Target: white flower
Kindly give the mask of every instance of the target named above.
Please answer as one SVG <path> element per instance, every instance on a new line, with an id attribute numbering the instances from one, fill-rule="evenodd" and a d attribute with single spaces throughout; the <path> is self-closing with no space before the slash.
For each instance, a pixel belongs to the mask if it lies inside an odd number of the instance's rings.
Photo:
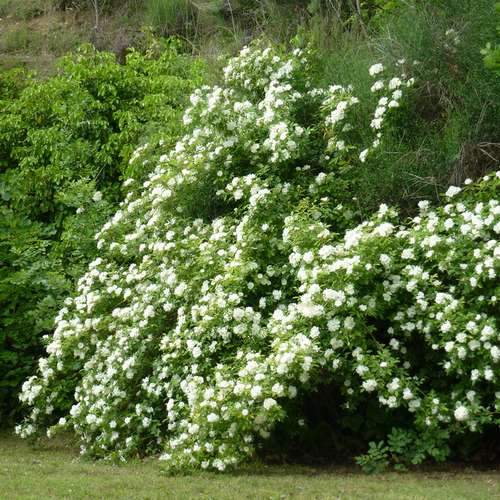
<path id="1" fill-rule="evenodd" d="M 344 323 L 344 328 L 347 330 L 351 330 L 354 328 L 355 324 L 354 318 L 353 318 L 350 316 L 349 316 L 345 318 Z"/>
<path id="2" fill-rule="evenodd" d="M 385 254 L 381 254 L 379 259 L 381 263 L 384 266 L 388 266 L 391 262 L 391 257 Z"/>
<path id="3" fill-rule="evenodd" d="M 316 176 L 315 181 L 318 185 L 319 185 L 324 183 L 327 177 L 326 173 L 322 172 L 321 172 Z"/>
<path id="4" fill-rule="evenodd" d="M 314 255 L 310 250 L 303 255 L 303 258 L 304 262 L 308 263 L 312 263 L 314 259 Z"/>
<path id="5" fill-rule="evenodd" d="M 103 196 L 102 197 L 102 193 L 100 191 L 96 191 L 93 196 L 93 201 L 96 202 L 96 203 L 101 201 Z"/>
<path id="6" fill-rule="evenodd" d="M 384 87 L 384 83 L 381 79 L 373 84 L 370 90 L 372 91 L 370 92 L 376 92 L 383 89 Z"/>
<path id="7" fill-rule="evenodd" d="M 475 398 L 476 394 L 476 392 L 471 390 L 472 391 L 467 391 L 466 396 L 469 401 L 473 402 Z"/>
<path id="8" fill-rule="evenodd" d="M 373 65 L 369 68 L 369 72 L 370 76 L 374 76 L 382 72 L 384 69 L 383 65 L 380 63 L 378 63 Z"/>
<path id="9" fill-rule="evenodd" d="M 256 398 L 260 396 L 262 393 L 262 387 L 260 386 L 253 386 L 250 393 L 252 397 L 252 398 Z"/>
<path id="10" fill-rule="evenodd" d="M 86 417 L 86 422 L 91 425 L 97 422 L 97 417 L 93 414 L 88 414 Z"/>
<path id="11" fill-rule="evenodd" d="M 187 289 L 187 284 L 183 282 L 176 287 L 174 291 L 174 295 L 179 297 L 183 295 Z"/>
<path id="12" fill-rule="evenodd" d="M 489 325 L 485 325 L 481 331 L 481 340 L 484 341 L 485 341 L 491 338 L 494 333 L 495 333 L 493 328 Z"/>
<path id="13" fill-rule="evenodd" d="M 276 401 L 274 399 L 270 398 L 266 398 L 263 403 L 264 408 L 267 410 L 271 409 L 272 407 L 276 405 Z"/>
<path id="14" fill-rule="evenodd" d="M 365 373 L 369 371 L 368 367 L 367 367 L 363 365 L 358 365 L 356 368 L 356 373 L 361 376 Z"/>
<path id="15" fill-rule="evenodd" d="M 454 413 L 455 419 L 458 421 L 463 421 L 467 420 L 469 416 L 469 412 L 467 408 L 463 406 L 459 406 L 455 409 Z"/>
<path id="16" fill-rule="evenodd" d="M 413 398 L 413 394 L 411 390 L 409 388 L 405 388 L 403 392 L 403 399 L 408 400 L 409 400 Z"/>
<path id="17" fill-rule="evenodd" d="M 450 186 L 446 192 L 445 195 L 446 197 L 451 198 L 455 196 L 459 193 L 461 192 L 461 188 L 454 186 Z"/>
<path id="18" fill-rule="evenodd" d="M 497 346 L 492 346 L 490 350 L 490 352 L 492 359 L 496 362 L 498 362 L 500 359 L 500 348 Z"/>
<path id="19" fill-rule="evenodd" d="M 385 237 L 390 235 L 393 231 L 394 229 L 394 225 L 390 223 L 386 222 L 381 224 L 374 229 L 374 233 L 381 236 Z"/>
<path id="20" fill-rule="evenodd" d="M 322 315 L 324 310 L 323 306 L 309 302 L 300 302 L 297 306 L 297 310 L 305 317 L 311 318 L 313 317 Z"/>
<path id="21" fill-rule="evenodd" d="M 318 253 L 321 258 L 324 259 L 328 258 L 334 251 L 335 250 L 333 246 L 329 245 L 324 245 L 326 246 L 321 247 Z"/>
<path id="22" fill-rule="evenodd" d="M 414 258 L 414 253 L 412 249 L 404 249 L 401 254 L 401 258 L 406 260 Z"/>
<path id="23" fill-rule="evenodd" d="M 390 90 L 394 90 L 400 87 L 402 83 L 401 79 L 396 77 L 395 77 L 391 79 L 389 83 L 389 88 Z"/>
<path id="24" fill-rule="evenodd" d="M 278 383 L 275 383 L 272 388 L 273 395 L 274 394 L 278 396 L 282 396 L 284 392 L 284 386 Z"/>
<path id="25" fill-rule="evenodd" d="M 392 96 L 393 100 L 398 101 L 402 98 L 402 91 L 398 89 L 392 93 Z"/>
<path id="26" fill-rule="evenodd" d="M 389 344 L 394 350 L 398 350 L 400 345 L 398 340 L 394 338 L 392 338 L 389 343 Z"/>
<path id="27" fill-rule="evenodd" d="M 335 318 L 333 319 L 328 321 L 327 326 L 329 332 L 335 332 L 339 330 L 341 325 L 339 319 Z"/>
<path id="28" fill-rule="evenodd" d="M 146 307 L 146 308 L 144 311 L 144 317 L 146 318 L 150 318 L 155 316 L 155 311 L 153 306 L 150 305 Z"/>
<path id="29" fill-rule="evenodd" d="M 451 326 L 452 326 L 450 321 L 446 321 L 440 326 L 440 330 L 444 333 L 445 333 L 451 330 Z"/>
<path id="30" fill-rule="evenodd" d="M 359 156 L 360 161 L 363 163 L 365 162 L 369 152 L 369 149 L 366 149 L 362 151 Z"/>
<path id="31" fill-rule="evenodd" d="M 394 392 L 398 390 L 400 386 L 400 384 L 399 379 L 395 378 L 388 384 L 387 383 L 387 388 L 389 391 L 390 392 Z"/>
<path id="32" fill-rule="evenodd" d="M 367 392 L 371 392 L 374 391 L 377 386 L 377 381 L 373 379 L 369 379 L 369 380 L 363 382 L 362 385 L 363 389 Z"/>
<path id="33" fill-rule="evenodd" d="M 318 327 L 316 326 L 315 326 L 311 328 L 310 335 L 311 338 L 314 339 L 320 336 L 320 331 Z"/>

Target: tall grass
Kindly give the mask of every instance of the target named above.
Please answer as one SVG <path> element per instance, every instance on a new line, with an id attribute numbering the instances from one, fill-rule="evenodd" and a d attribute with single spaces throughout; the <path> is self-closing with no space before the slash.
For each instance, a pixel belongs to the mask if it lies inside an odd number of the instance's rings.
<path id="1" fill-rule="evenodd" d="M 190 0 L 146 0 L 146 21 L 162 35 L 180 34 L 187 35 L 196 30 L 195 26 L 197 21 L 196 10 Z"/>
<path id="2" fill-rule="evenodd" d="M 405 0 L 400 6 L 377 20 L 364 26 L 353 24 L 346 27 L 331 17 L 310 19 L 302 28 L 302 37 L 314 46 L 322 63 L 322 78 L 325 82 L 338 83 L 355 82 L 360 93 L 367 92 L 371 83 L 366 68 L 374 62 L 383 62 L 386 67 L 394 67 L 398 60 L 406 58 L 405 69 L 417 78 L 414 98 L 401 116 L 400 122 L 394 126 L 375 165 L 365 166 L 356 172 L 356 196 L 367 213 L 382 201 L 399 205 L 411 211 L 417 201 L 423 198 L 438 200 L 447 185 L 460 183 L 467 177 L 476 178 L 500 165 L 500 78 L 484 66 L 480 52 L 482 47 L 495 36 L 495 21 L 491 0 Z"/>
<path id="3" fill-rule="evenodd" d="M 9 16 L 19 20 L 26 21 L 42 14 L 46 11 L 48 6 L 46 0 L 0 0 L 0 17 L 5 17 Z"/>

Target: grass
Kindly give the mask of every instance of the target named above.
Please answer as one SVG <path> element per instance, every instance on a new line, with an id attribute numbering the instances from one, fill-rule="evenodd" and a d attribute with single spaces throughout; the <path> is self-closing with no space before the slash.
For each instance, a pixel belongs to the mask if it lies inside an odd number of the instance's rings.
<path id="1" fill-rule="evenodd" d="M 0 70 L 15 67 L 25 67 L 30 70 L 34 70 L 42 76 L 53 73 L 56 58 L 75 48 L 85 40 L 86 33 L 91 32 L 87 26 L 89 22 L 85 17 L 78 18 L 71 13 L 48 12 L 35 18 L 27 20 L 20 20 L 12 16 L 0 17 Z"/>
<path id="2" fill-rule="evenodd" d="M 196 21 L 194 19 L 193 8 L 188 0 L 147 0 L 145 7 L 146 9 L 146 17 L 149 23 L 162 34 L 176 33 L 185 31 L 187 34 L 190 30 L 185 25 Z"/>
<path id="3" fill-rule="evenodd" d="M 470 469 L 416 472 L 403 474 L 391 473 L 369 476 L 348 468 L 316 468 L 301 466 L 272 466 L 256 465 L 225 474 L 199 473 L 187 476 L 168 476 L 163 469 L 161 462 L 154 460 L 134 461 L 121 466 L 80 460 L 76 451 L 67 441 L 57 440 L 43 443 L 35 447 L 15 437 L 4 434 L 0 436 L 0 498 L 11 499 L 30 499 L 66 498 L 77 499 L 102 498 L 152 499 L 157 498 L 215 498 L 219 499 L 252 498 L 280 499 L 291 498 L 303 499 L 326 498 L 353 499 L 454 499 L 478 500 L 500 498 L 500 470 L 478 471 Z"/>
<path id="4" fill-rule="evenodd" d="M 137 38 L 141 39 L 141 26 L 143 22 L 143 15 L 132 8 L 135 0 L 130 0 L 117 6 L 111 13 L 101 16 L 101 31 L 95 32 L 93 11 L 89 9 L 70 9 L 65 11 L 50 8 L 51 0 L 0 0 L 0 71 L 14 67 L 25 67 L 36 72 L 43 77 L 54 73 L 56 59 L 84 43 L 93 43 L 100 49 L 113 51 L 118 54 L 123 49 L 134 44 Z M 21 3 L 26 11 L 30 5 L 35 15 L 20 14 L 18 7 Z M 44 9 L 34 11 L 36 5 L 44 5 Z"/>

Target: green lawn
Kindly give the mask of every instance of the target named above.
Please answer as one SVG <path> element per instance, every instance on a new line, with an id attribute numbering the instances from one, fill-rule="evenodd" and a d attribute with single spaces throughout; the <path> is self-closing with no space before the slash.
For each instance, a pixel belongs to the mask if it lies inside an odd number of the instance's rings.
<path id="1" fill-rule="evenodd" d="M 500 499 L 500 471 L 477 472 L 472 470 L 423 472 L 402 474 L 392 473 L 370 476 L 348 469 L 317 469 L 309 467 L 256 466 L 227 474 L 201 473 L 188 476 L 171 477 L 163 473 L 161 463 L 155 460 L 135 462 L 117 466 L 80 460 L 74 449 L 63 441 L 49 442 L 35 448 L 14 437 L 2 435 L 0 439 L 0 499 L 30 498 L 35 499 L 58 498 L 82 499 L 95 498 L 109 499 L 116 498 L 152 499 L 157 498 L 204 498 L 227 499 L 253 498 L 272 499 L 296 498 L 387 499 Z"/>

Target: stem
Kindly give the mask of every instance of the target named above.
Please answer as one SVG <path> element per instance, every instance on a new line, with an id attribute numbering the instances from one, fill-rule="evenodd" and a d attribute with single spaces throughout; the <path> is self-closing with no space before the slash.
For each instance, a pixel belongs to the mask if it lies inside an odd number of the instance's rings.
<path id="1" fill-rule="evenodd" d="M 91 0 L 94 8 L 95 24 L 94 29 L 96 33 L 99 31 L 99 21 L 100 23 L 99 14 L 99 7 L 98 0 Z"/>

